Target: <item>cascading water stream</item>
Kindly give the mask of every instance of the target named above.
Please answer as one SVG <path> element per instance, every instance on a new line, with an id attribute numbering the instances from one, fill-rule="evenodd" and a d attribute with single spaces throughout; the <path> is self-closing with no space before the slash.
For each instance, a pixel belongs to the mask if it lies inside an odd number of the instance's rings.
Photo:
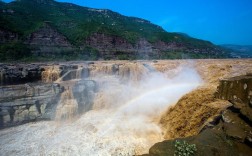
<path id="1" fill-rule="evenodd" d="M 0 152 L 4 155 L 34 155 L 38 154 L 43 155 L 98 155 L 102 156 L 111 155 L 132 155 L 146 153 L 153 144 L 163 139 L 162 132 L 158 124 L 160 116 L 168 107 L 174 105 L 179 98 L 197 87 L 202 83 L 201 79 L 194 69 L 185 68 L 170 79 L 164 74 L 155 71 L 151 71 L 139 63 L 129 63 L 120 66 L 117 70 L 113 65 L 99 66 L 93 66 L 90 72 L 91 76 L 89 79 L 95 80 L 99 87 L 98 92 L 95 94 L 92 109 L 79 116 L 70 122 L 65 122 L 61 119 L 72 119 L 77 113 L 78 107 L 78 103 L 73 95 L 73 85 L 69 85 L 62 94 L 56 109 L 55 121 L 46 121 L 27 124 L 0 131 Z M 52 80 L 52 76 L 48 76 L 48 80 Z M 53 70 L 44 75 L 52 74 Z M 66 82 L 62 82 L 67 87 Z"/>
<path id="2" fill-rule="evenodd" d="M 58 67 L 52 66 L 54 67 L 50 67 L 46 68 L 46 70 L 42 72 L 42 81 L 45 82 L 53 82 L 60 78 L 60 71 Z"/>
<path id="3" fill-rule="evenodd" d="M 68 88 L 68 90 L 64 91 L 61 96 L 59 103 L 57 106 L 56 111 L 55 120 L 62 120 L 71 119 L 76 116 L 76 115 L 78 111 L 78 104 L 76 100 L 74 98 L 72 94 L 72 90 L 71 92 Z"/>

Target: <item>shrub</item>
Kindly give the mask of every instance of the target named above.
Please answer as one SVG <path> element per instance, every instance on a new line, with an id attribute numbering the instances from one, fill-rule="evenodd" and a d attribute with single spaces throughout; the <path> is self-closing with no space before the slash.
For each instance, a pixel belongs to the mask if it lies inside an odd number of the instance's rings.
<path id="1" fill-rule="evenodd" d="M 175 151 L 174 156 L 191 156 L 195 155 L 195 154 L 197 150 L 196 145 L 194 144 L 189 144 L 185 141 L 182 142 L 181 140 L 181 142 L 176 140 L 175 142 L 175 146 L 176 150 Z"/>

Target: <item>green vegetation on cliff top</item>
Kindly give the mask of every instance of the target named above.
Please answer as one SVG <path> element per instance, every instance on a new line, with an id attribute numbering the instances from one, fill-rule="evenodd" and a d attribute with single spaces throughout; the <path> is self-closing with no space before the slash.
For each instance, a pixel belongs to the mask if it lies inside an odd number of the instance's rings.
<path id="1" fill-rule="evenodd" d="M 195 39 L 176 33 L 168 33 L 160 27 L 140 18 L 131 17 L 127 17 L 109 10 L 102 10 L 83 7 L 68 3 L 61 3 L 50 0 L 20 0 L 9 3 L 0 3 L 1 7 L 1 10 L 9 10 L 10 13 L 0 13 L 0 27 L 3 29 L 14 31 L 19 33 L 24 37 L 38 29 L 44 22 L 48 22 L 61 33 L 65 36 L 74 44 L 79 44 L 88 36 L 95 32 L 100 32 L 120 36 L 133 43 L 140 37 L 146 38 L 148 41 L 153 42 L 160 40 L 167 42 L 171 41 L 182 42 L 187 42 L 199 46 L 212 46 L 210 42 Z"/>
<path id="2" fill-rule="evenodd" d="M 191 48 L 213 48 L 216 46 L 209 42 L 197 39 L 177 33 L 168 33 L 159 26 L 155 25 L 148 21 L 143 19 L 132 17 L 127 17 L 109 10 L 94 9 L 83 7 L 68 3 L 62 3 L 51 0 L 20 0 L 7 3 L 0 2 L 0 30 L 5 30 L 19 34 L 19 39 L 24 40 L 28 35 L 37 30 L 45 24 L 43 23 L 48 23 L 55 29 L 66 37 L 71 44 L 77 47 L 81 45 L 85 39 L 94 33 L 100 33 L 122 37 L 133 44 L 140 38 L 145 38 L 151 43 L 158 41 L 182 43 L 182 44 Z"/>

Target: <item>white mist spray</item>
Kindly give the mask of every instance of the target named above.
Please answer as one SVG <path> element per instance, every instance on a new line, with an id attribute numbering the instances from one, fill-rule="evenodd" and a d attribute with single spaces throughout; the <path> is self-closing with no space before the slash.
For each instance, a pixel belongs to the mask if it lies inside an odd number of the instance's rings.
<path id="1" fill-rule="evenodd" d="M 85 156 L 92 155 L 131 155 L 144 153 L 148 152 L 148 150 L 155 142 L 162 141 L 162 133 L 158 123 L 160 115 L 179 100 L 180 97 L 199 86 L 202 82 L 201 78 L 193 68 L 180 67 L 177 73 L 171 78 L 163 73 L 153 72 L 146 74 L 141 81 L 135 82 L 122 83 L 118 77 L 105 75 L 94 79 L 102 81 L 105 85 L 100 86 L 100 90 L 97 94 L 94 103 L 93 110 L 84 114 L 77 120 L 71 123 L 59 124 L 55 121 L 49 122 L 40 122 L 33 124 L 28 124 L 0 131 L 0 152 L 4 155 L 85 155 Z"/>

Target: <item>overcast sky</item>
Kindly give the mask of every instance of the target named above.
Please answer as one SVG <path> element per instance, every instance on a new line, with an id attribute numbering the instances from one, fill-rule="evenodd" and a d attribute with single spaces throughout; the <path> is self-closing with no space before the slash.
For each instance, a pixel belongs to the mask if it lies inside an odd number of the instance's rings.
<path id="1" fill-rule="evenodd" d="M 166 30 L 170 32 L 182 32 L 194 37 L 210 41 L 216 44 L 233 44 L 252 45 L 252 0 L 58 0 L 56 1 L 74 3 L 83 6 L 102 9 L 109 9 L 127 16 L 133 16 L 143 18 L 161 26 Z"/>

